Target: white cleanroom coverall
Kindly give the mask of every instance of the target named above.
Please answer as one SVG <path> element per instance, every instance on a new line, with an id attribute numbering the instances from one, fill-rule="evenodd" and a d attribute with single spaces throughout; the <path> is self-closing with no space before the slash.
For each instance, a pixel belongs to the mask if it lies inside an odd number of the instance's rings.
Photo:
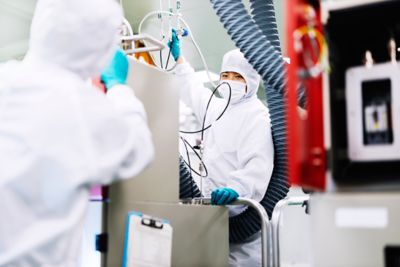
<path id="1" fill-rule="evenodd" d="M 207 114 L 205 127 L 212 123 L 212 127 L 204 132 L 204 152 L 203 159 L 208 171 L 208 177 L 203 180 L 203 195 L 209 198 L 212 191 L 217 188 L 226 187 L 234 189 L 240 197 L 261 201 L 267 189 L 273 168 L 274 149 L 268 108 L 258 99 L 256 95 L 260 80 L 259 76 L 239 50 L 233 50 L 224 55 L 221 72 L 237 72 L 246 80 L 247 91 L 242 98 L 234 99 L 223 116 L 217 121 L 215 121 L 226 105 L 226 99 L 217 98 L 212 100 Z M 176 74 L 182 77 L 181 96 L 184 103 L 192 108 L 199 121 L 203 121 L 207 104 L 212 92 L 207 89 L 195 78 L 194 71 L 187 62 L 177 65 Z M 242 244 L 230 244 L 230 266 L 256 266 L 261 265 L 261 236 L 257 234 Z M 236 215 L 243 211 L 245 207 L 230 207 L 230 216 Z"/>
<path id="2" fill-rule="evenodd" d="M 106 95 L 90 85 L 88 79 L 98 75 L 110 60 L 115 50 L 118 38 L 118 29 L 122 22 L 122 10 L 114 0 L 39 0 L 32 23 L 29 50 L 23 61 L 6 63 L 0 66 L 0 266 L 19 267 L 79 266 L 79 256 L 83 224 L 88 203 L 90 186 L 96 184 L 107 184 L 119 178 L 129 178 L 136 175 L 147 166 L 153 157 L 153 146 L 144 108 L 129 87 L 122 85 L 113 86 Z"/>

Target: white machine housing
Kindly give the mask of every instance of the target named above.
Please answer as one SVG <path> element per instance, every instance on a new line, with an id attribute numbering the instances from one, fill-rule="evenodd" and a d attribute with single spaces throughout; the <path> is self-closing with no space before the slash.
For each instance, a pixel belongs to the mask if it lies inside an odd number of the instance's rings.
<path id="1" fill-rule="evenodd" d="M 374 65 L 371 67 L 360 66 L 360 67 L 349 68 L 346 73 L 346 88 L 345 92 L 346 98 L 347 120 L 347 135 L 349 154 L 349 160 L 357 162 L 364 162 L 389 161 L 400 160 L 400 68 L 399 64 L 394 64 L 389 62 L 387 63 Z M 389 126 L 385 121 L 376 125 L 376 130 L 391 127 L 392 135 L 392 139 L 389 143 L 375 144 L 365 144 L 364 139 L 364 133 L 363 116 L 371 111 L 363 106 L 363 83 L 368 82 L 381 81 L 390 79 L 390 93 L 391 103 L 388 110 L 380 105 L 376 107 L 377 111 L 383 114 L 387 120 L 390 121 Z M 365 118 L 366 127 L 370 127 L 370 122 Z M 392 116 L 386 116 L 390 112 Z"/>

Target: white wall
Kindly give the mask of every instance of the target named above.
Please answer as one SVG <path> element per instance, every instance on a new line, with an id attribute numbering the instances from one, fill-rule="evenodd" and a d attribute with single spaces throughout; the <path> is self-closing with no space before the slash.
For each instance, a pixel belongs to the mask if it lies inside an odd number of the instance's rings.
<path id="1" fill-rule="evenodd" d="M 0 62 L 12 58 L 21 58 L 26 52 L 28 44 L 29 29 L 36 1 L 37 0 L 0 0 Z"/>
<path id="2" fill-rule="evenodd" d="M 191 26 L 193 33 L 197 40 L 205 56 L 207 62 L 211 70 L 218 74 L 223 53 L 235 47 L 233 43 L 230 39 L 211 6 L 209 0 L 181 0 L 183 16 Z M 0 0 L 0 62 L 13 58 L 22 58 L 26 51 L 28 46 L 29 29 L 35 5 L 37 0 Z M 160 4 L 160 0 L 124 0 L 122 1 L 126 16 L 136 31 L 140 21 L 145 14 L 153 10 L 159 9 Z M 183 52 L 187 58 L 193 65 L 197 69 L 203 69 L 200 59 L 193 46 L 190 42 L 185 39 L 183 41 Z M 278 22 L 282 41 L 283 39 L 283 0 L 275 0 Z M 162 0 L 164 9 L 168 8 L 168 0 Z M 248 0 L 244 0 L 245 4 L 248 5 Z M 169 1 L 174 4 L 177 1 Z M 156 22 L 158 20 L 153 20 L 152 23 Z M 160 33 L 157 30 L 156 34 Z"/>

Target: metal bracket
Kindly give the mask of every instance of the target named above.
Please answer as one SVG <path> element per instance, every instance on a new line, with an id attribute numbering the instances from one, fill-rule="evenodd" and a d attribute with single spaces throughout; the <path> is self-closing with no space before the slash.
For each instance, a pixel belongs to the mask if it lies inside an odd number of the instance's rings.
<path id="1" fill-rule="evenodd" d="M 124 51 L 128 54 L 142 53 L 144 52 L 159 51 L 163 50 L 166 46 L 163 43 L 151 36 L 146 34 L 135 34 L 137 35 L 125 36 L 121 36 L 121 41 L 132 41 L 130 42 L 139 41 L 143 41 L 147 44 L 149 44 L 149 46 L 145 47 L 135 48 Z"/>

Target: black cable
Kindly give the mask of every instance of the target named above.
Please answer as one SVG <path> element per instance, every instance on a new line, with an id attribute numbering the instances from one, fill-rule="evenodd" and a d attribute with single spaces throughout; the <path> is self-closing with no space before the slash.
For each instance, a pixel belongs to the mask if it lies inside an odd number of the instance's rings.
<path id="1" fill-rule="evenodd" d="M 207 177 L 208 175 L 208 171 L 206 166 L 202 159 L 195 149 L 195 148 L 191 146 L 189 142 L 181 136 L 182 137 L 180 137 L 184 144 L 188 160 L 188 162 L 187 162 L 182 158 L 185 165 L 187 165 L 190 170 L 190 175 L 192 179 L 191 184 L 192 182 L 191 188 L 192 198 L 194 194 L 193 189 L 193 180 L 191 172 L 193 171 L 195 173 L 199 176 L 203 178 Z M 205 114 L 203 120 L 202 129 L 201 131 L 191 132 L 192 133 L 200 132 L 202 133 L 201 137 L 201 141 L 203 141 L 204 133 L 205 130 L 211 128 L 212 124 L 208 125 L 206 128 L 204 127 L 208 110 L 212 99 L 214 97 L 215 93 L 219 88 L 222 84 L 227 84 L 229 88 L 229 95 L 227 103 L 224 109 L 221 113 L 216 120 L 219 120 L 223 115 L 227 109 L 229 105 L 231 98 L 232 90 L 230 85 L 227 82 L 223 82 L 217 86 L 213 91 L 208 101 L 206 108 Z M 205 172 L 205 176 L 203 176 L 191 167 L 190 158 L 187 146 L 189 146 L 196 155 L 201 162 L 201 163 L 204 167 Z M 182 133 L 188 133 L 190 132 L 179 131 Z"/>
<path id="2" fill-rule="evenodd" d="M 230 83 L 224 82 L 220 84 L 214 89 L 214 90 L 207 104 L 207 105 L 203 120 L 201 136 L 201 141 L 203 141 L 205 124 L 207 114 L 208 110 L 210 104 L 212 99 L 219 87 L 220 86 L 225 83 L 226 84 L 228 85 L 229 89 L 229 97 L 225 108 L 222 112 L 220 116 L 216 119 L 216 121 L 224 114 L 229 105 L 231 98 L 231 88 L 229 84 Z M 211 124 L 210 125 L 211 127 Z"/>
<path id="3" fill-rule="evenodd" d="M 169 52 L 168 55 L 165 69 L 167 70 L 168 66 L 171 53 L 171 48 L 169 48 Z"/>
<path id="4" fill-rule="evenodd" d="M 160 49 L 159 53 L 160 57 L 160 61 L 161 67 L 163 70 L 163 65 L 162 56 L 162 52 Z"/>
<path id="5" fill-rule="evenodd" d="M 191 192 L 192 198 L 194 197 L 194 193 L 193 189 L 194 187 L 193 182 L 192 171 L 202 178 L 208 177 L 208 171 L 206 166 L 201 157 L 197 152 L 194 147 L 192 147 L 188 141 L 181 136 L 182 137 L 180 137 L 184 144 L 188 160 L 188 162 L 185 161 L 183 157 L 182 158 L 182 159 L 186 166 L 190 169 L 191 187 Z M 200 133 L 201 131 L 201 141 L 203 141 L 204 133 L 205 130 L 209 129 L 212 125 L 213 124 L 211 124 L 206 127 L 205 128 L 205 124 L 206 118 L 211 101 L 219 87 L 224 84 L 227 84 L 229 88 L 229 95 L 227 103 L 225 107 L 221 113 L 217 118 L 216 121 L 218 121 L 223 115 L 226 111 L 230 103 L 231 99 L 232 90 L 230 85 L 226 82 L 222 82 L 214 89 L 208 101 L 205 112 L 202 125 L 202 129 L 199 131 L 180 131 L 180 133 L 185 133 L 189 134 Z M 205 172 L 205 176 L 202 175 L 192 168 L 190 161 L 190 158 L 187 146 L 189 146 L 196 155 L 200 161 L 204 168 Z M 167 61 L 168 63 L 169 55 L 168 57 Z"/>
<path id="6" fill-rule="evenodd" d="M 184 142 L 186 150 L 188 145 L 196 155 L 204 167 L 205 173 L 205 175 L 204 176 L 199 173 L 195 170 L 183 159 L 184 163 L 195 173 L 199 176 L 203 178 L 207 177 L 208 175 L 208 171 L 205 164 L 200 156 L 197 152 L 190 144 L 187 140 L 182 137 L 180 137 L 183 142 Z"/>
<path id="7" fill-rule="evenodd" d="M 232 90 L 230 85 L 226 82 L 222 82 L 214 89 L 209 99 L 207 104 L 205 113 L 201 130 L 193 131 L 180 131 L 180 133 L 189 134 L 191 134 L 202 133 L 201 138 L 203 141 L 204 131 L 209 129 L 212 125 L 213 124 L 209 124 L 207 127 L 203 127 L 205 126 L 206 117 L 208 110 L 210 104 L 213 97 L 214 97 L 215 93 L 219 88 L 221 85 L 226 84 L 228 85 L 229 89 L 229 95 L 227 103 L 225 107 L 221 113 L 217 118 L 216 121 L 218 121 L 223 115 L 226 111 L 229 106 L 231 99 Z"/>

